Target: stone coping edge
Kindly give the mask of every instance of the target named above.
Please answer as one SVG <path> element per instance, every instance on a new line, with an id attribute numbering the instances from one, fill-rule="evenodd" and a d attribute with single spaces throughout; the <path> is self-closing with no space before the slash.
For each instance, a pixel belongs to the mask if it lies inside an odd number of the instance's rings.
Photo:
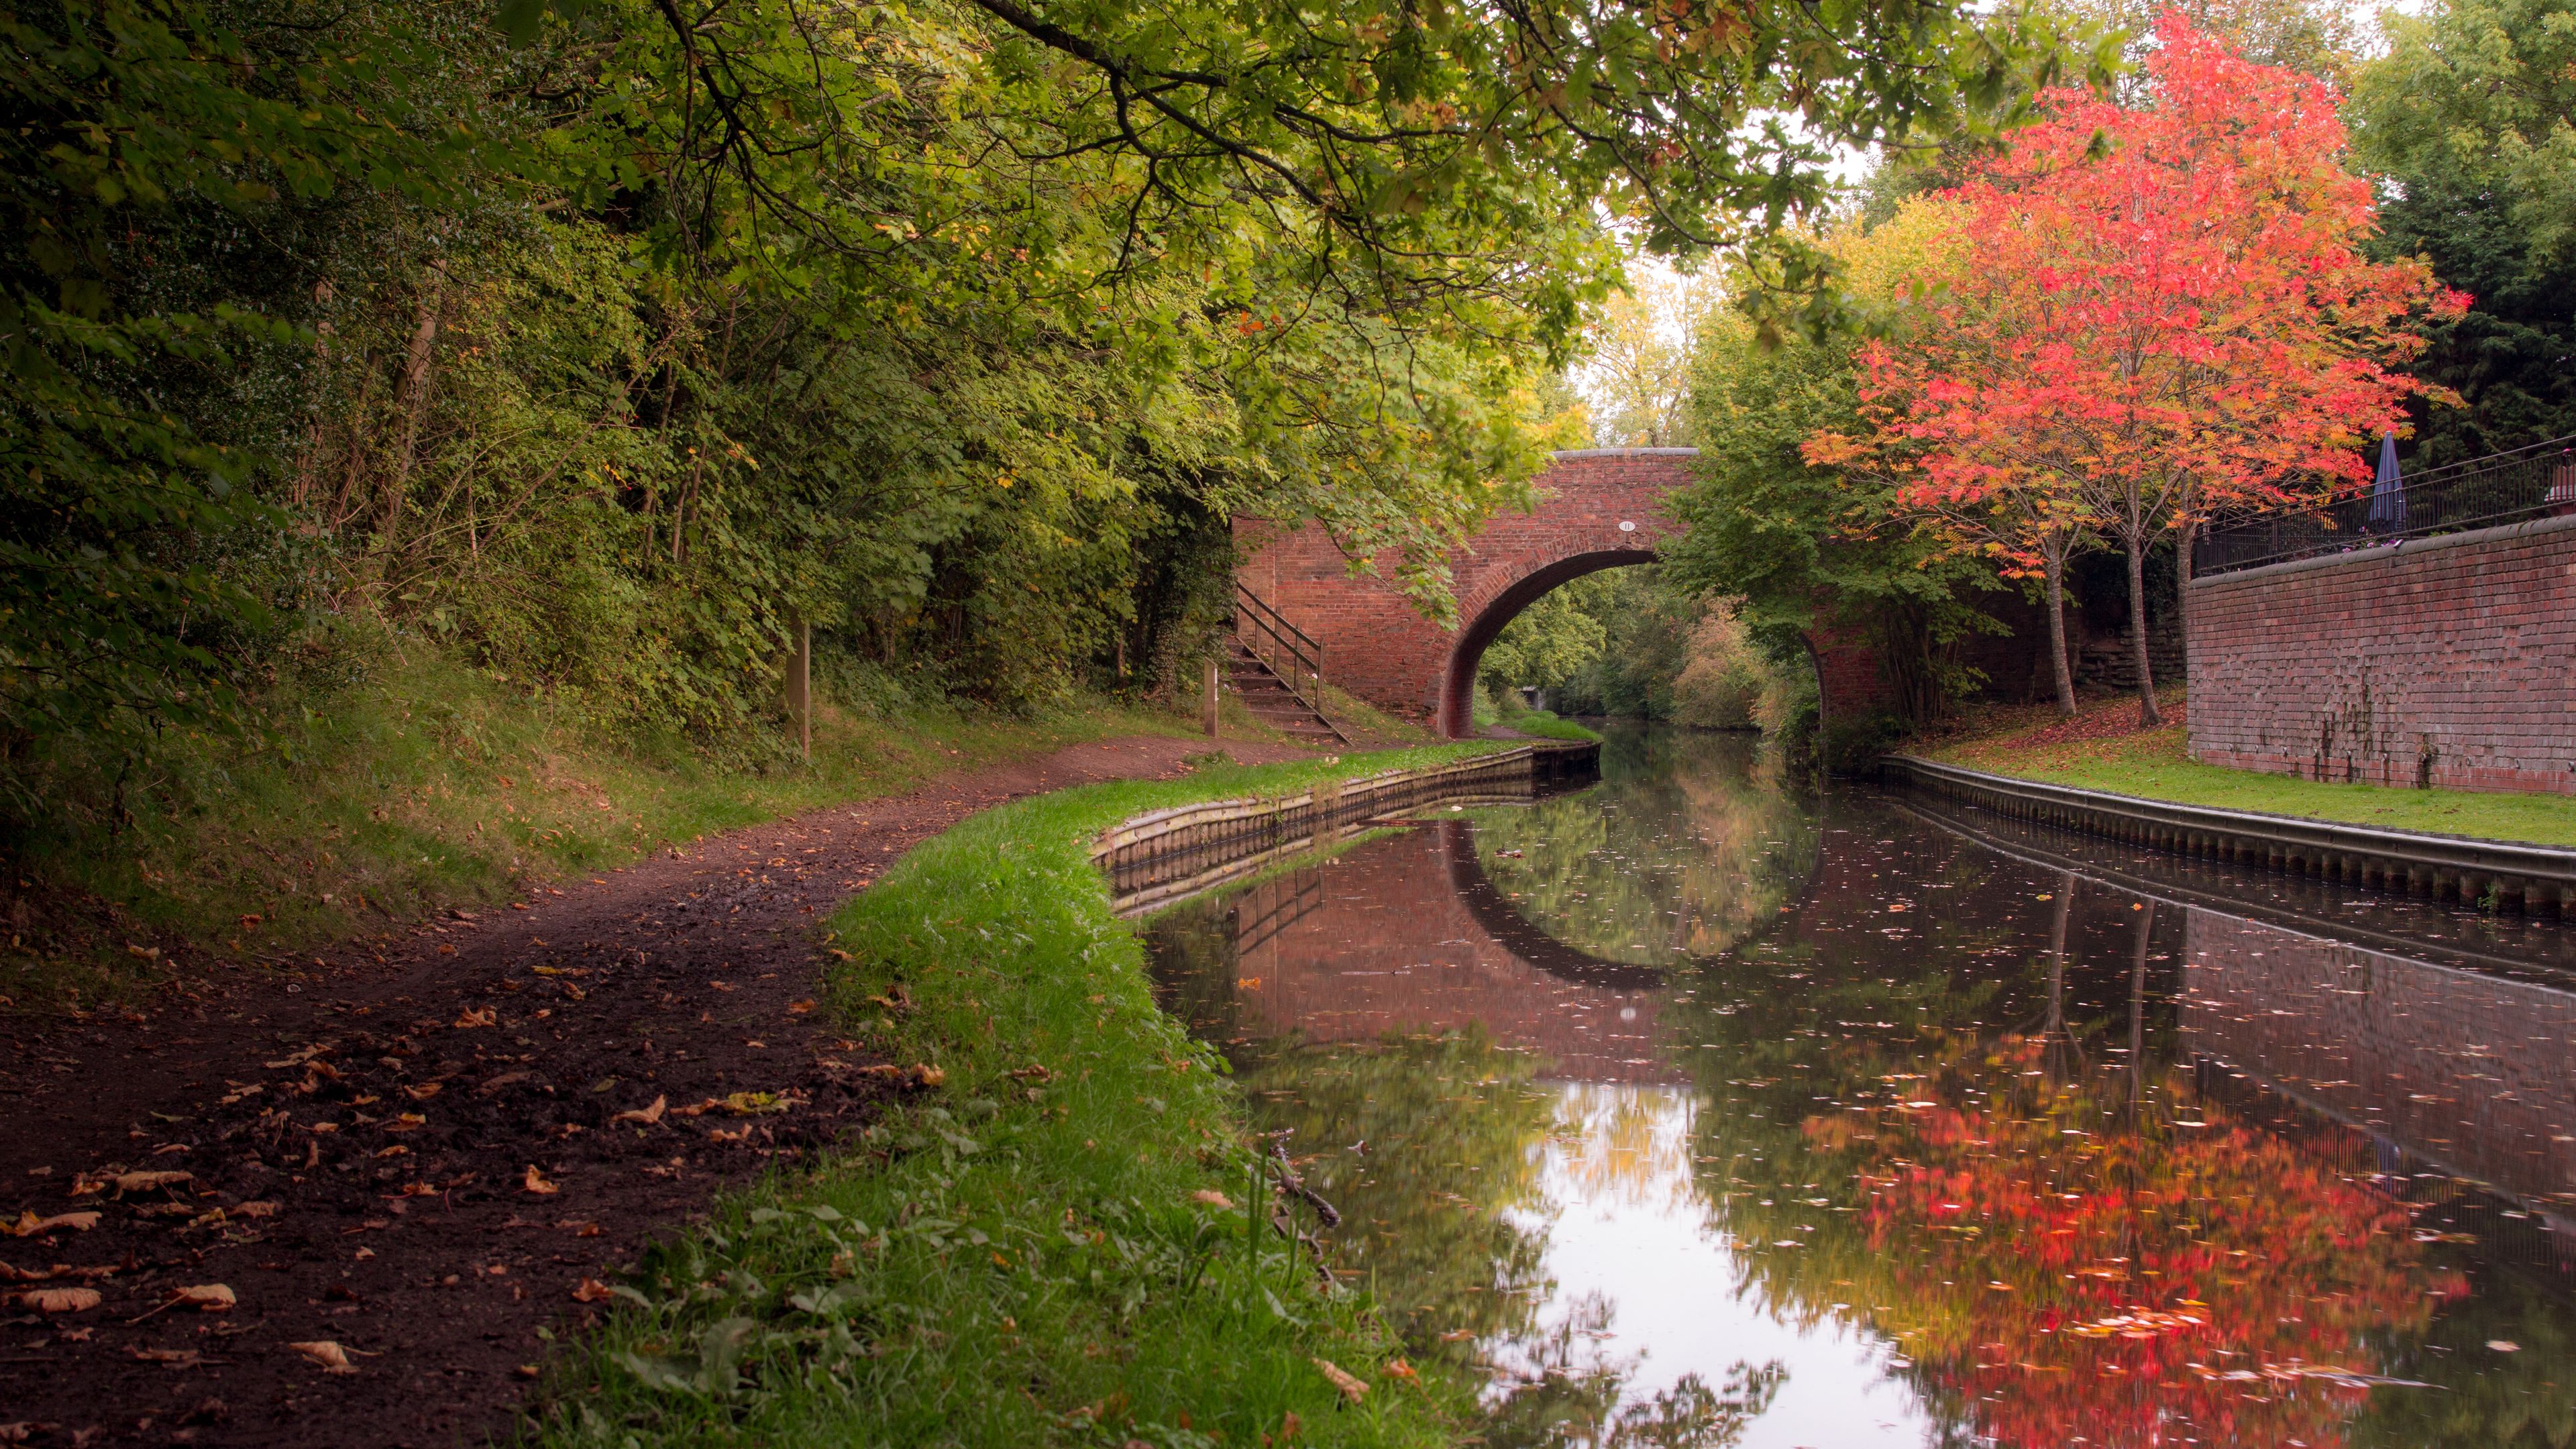
<path id="1" fill-rule="evenodd" d="M 2298 572 L 2375 563 L 2393 564 L 2427 551 L 2485 543 L 2518 536 L 2537 536 L 2576 529 L 2576 515 L 2523 521 L 2425 537 L 2398 540 L 2390 543 L 2195 577 L 2190 581 L 2193 592 Z"/>
<path id="2" fill-rule="evenodd" d="M 1225 831 L 1227 826 L 1266 825 L 1300 811 L 1320 811 L 1324 817 L 1371 818 L 1373 805 L 1402 806 L 1444 797 L 1443 786 L 1461 796 L 1474 793 L 1472 787 L 1502 777 L 1555 777 L 1580 758 L 1597 759 L 1598 743 L 1543 741 L 1430 766 L 1392 769 L 1343 779 L 1276 796 L 1237 797 L 1148 811 L 1119 822 L 1097 835 L 1089 855 L 1097 863 L 1141 849 L 1149 851 L 1171 837 L 1194 831 Z M 1207 842 L 1205 833 L 1181 844 L 1186 848 Z"/>
<path id="3" fill-rule="evenodd" d="M 2489 898 L 2529 910 L 2576 912 L 2576 850 L 2471 837 L 2387 830 L 2287 816 L 2182 804 L 2001 776 L 1900 754 L 1881 759 L 1881 781 L 1920 788 L 2009 815 L 2072 827 L 2136 845 L 2327 879 L 2358 887 L 2468 902 Z"/>

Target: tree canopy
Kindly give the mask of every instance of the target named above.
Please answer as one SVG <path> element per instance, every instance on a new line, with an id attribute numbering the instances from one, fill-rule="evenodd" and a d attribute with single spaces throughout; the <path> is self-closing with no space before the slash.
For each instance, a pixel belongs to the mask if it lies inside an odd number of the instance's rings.
<path id="1" fill-rule="evenodd" d="M 1792 224 L 1823 204 L 1832 147 L 2009 124 L 2062 65 L 2057 35 L 2022 13 L 1930 0 L 1838 5 L 1173 6 L 956 0 L 906 7 L 766 1 L 50 0 L 10 11 L 9 236 L 0 253 L 0 322 L 12 354 L 1 405 L 1 724 L 25 773 L 67 740 L 118 755 L 162 728 L 234 718 L 288 649 L 368 622 L 456 647 L 498 676 L 580 694 L 608 717 L 717 735 L 761 715 L 790 619 L 815 620 L 841 658 L 933 688 L 1022 702 L 1081 679 L 1148 684 L 1222 620 L 1229 517 L 1321 520 L 1356 561 L 1391 555 L 1398 581 L 1435 614 L 1447 605 L 1442 559 L 1568 438 L 1553 377 L 1620 271 L 1620 228 L 1663 250 L 1733 246 L 1795 302 L 1822 272 Z"/>

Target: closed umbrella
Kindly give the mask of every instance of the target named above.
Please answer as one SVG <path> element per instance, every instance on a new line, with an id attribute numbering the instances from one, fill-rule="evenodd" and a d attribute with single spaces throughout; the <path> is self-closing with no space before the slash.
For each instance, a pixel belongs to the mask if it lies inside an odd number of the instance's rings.
<path id="1" fill-rule="evenodd" d="M 2408 515 L 2393 433 L 2384 433 L 2367 519 L 2371 531 L 2397 532 L 2405 527 Z"/>

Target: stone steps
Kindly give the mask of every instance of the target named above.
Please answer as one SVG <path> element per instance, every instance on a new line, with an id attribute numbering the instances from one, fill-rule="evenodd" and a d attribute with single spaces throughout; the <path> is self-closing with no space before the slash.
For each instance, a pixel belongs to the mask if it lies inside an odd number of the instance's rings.
<path id="1" fill-rule="evenodd" d="M 1330 745 L 1345 743 L 1345 737 L 1328 720 L 1298 699 L 1268 666 L 1238 638 L 1229 638 L 1221 667 L 1226 682 L 1251 713 L 1264 724 L 1305 744 Z"/>

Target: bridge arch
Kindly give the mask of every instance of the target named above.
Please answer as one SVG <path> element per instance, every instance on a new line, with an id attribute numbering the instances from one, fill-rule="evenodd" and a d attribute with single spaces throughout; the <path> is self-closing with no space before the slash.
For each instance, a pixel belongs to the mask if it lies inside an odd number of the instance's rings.
<path id="1" fill-rule="evenodd" d="M 1396 569 L 1392 554 L 1378 558 L 1378 576 L 1352 574 L 1352 562 L 1319 526 L 1284 529 L 1254 519 L 1238 522 L 1239 581 L 1323 645 L 1326 680 L 1394 715 L 1431 726 L 1446 738 L 1471 734 L 1476 669 L 1487 646 L 1519 611 L 1562 583 L 1600 569 L 1653 562 L 1658 544 L 1679 530 L 1664 501 L 1690 483 L 1696 448 L 1618 448 L 1558 452 L 1536 482 L 1540 504 L 1531 512 L 1506 511 L 1449 559 L 1460 624 L 1444 631 L 1383 580 Z M 1852 640 L 1812 635 L 1827 719 L 1867 710 L 1885 697 L 1874 656 Z"/>
<path id="2" fill-rule="evenodd" d="M 1657 555 L 1652 549 L 1613 549 L 1577 554 L 1537 567 L 1509 583 L 1471 612 L 1469 600 L 1460 599 L 1461 626 L 1454 634 L 1443 668 L 1440 693 L 1434 713 L 1438 733 L 1453 739 L 1472 732 L 1474 688 L 1482 655 L 1511 619 L 1559 585 L 1598 570 L 1654 562 Z"/>

